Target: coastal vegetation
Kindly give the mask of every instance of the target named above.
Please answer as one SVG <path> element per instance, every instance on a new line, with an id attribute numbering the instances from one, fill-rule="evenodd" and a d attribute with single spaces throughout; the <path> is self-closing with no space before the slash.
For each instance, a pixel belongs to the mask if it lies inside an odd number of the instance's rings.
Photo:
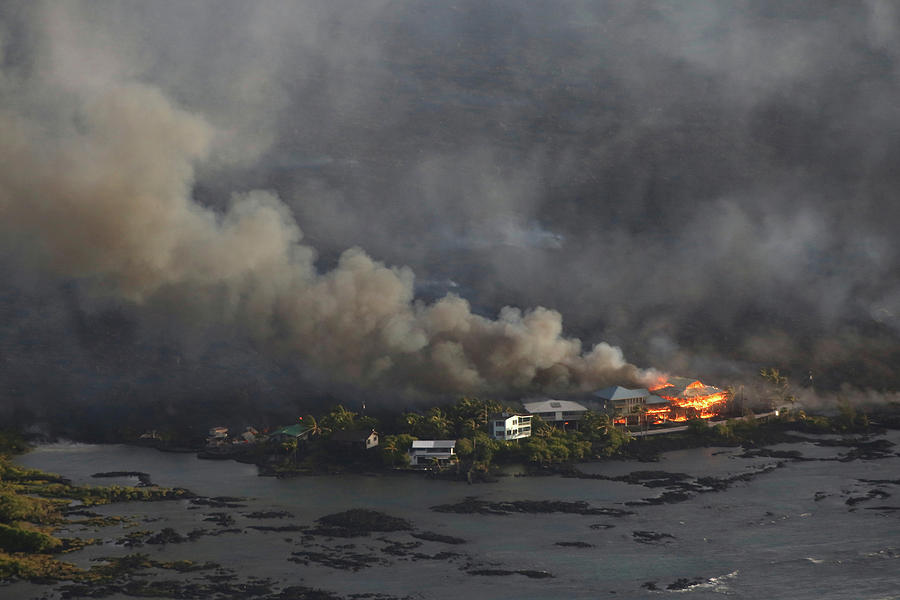
<path id="1" fill-rule="evenodd" d="M 576 428 L 566 429 L 532 418 L 532 436 L 514 441 L 493 440 L 487 433 L 490 416 L 498 412 L 515 412 L 515 408 L 490 400 L 462 398 L 458 402 L 418 412 L 403 412 L 377 420 L 339 406 L 321 415 L 304 415 L 304 436 L 277 440 L 262 436 L 258 443 L 244 445 L 253 461 L 278 474 L 394 469 L 408 464 L 407 450 L 414 439 L 455 439 L 459 463 L 443 469 L 447 477 L 489 480 L 504 464 L 523 464 L 533 473 L 560 473 L 568 477 L 604 478 L 579 472 L 575 462 L 611 458 L 655 459 L 663 451 L 701 446 L 742 446 L 755 455 L 793 460 L 795 452 L 767 450 L 766 445 L 800 440 L 797 432 L 851 434 L 840 440 L 824 440 L 819 443 L 849 446 L 846 459 L 881 457 L 887 450 L 865 436 L 886 422 L 893 427 L 893 413 L 868 415 L 846 402 L 832 416 L 810 415 L 798 409 L 787 409 L 763 422 L 750 415 L 713 424 L 699 419 L 689 422 L 683 431 L 648 437 L 635 436 L 612 423 L 608 415 L 589 412 L 582 416 Z M 60 476 L 18 466 L 9 459 L 28 447 L 17 433 L 0 432 L 0 579 L 65 580 L 77 585 L 105 584 L 145 569 L 197 570 L 213 568 L 210 564 L 185 562 L 163 563 L 138 554 L 101 561 L 89 568 L 79 568 L 63 560 L 64 555 L 95 540 L 60 537 L 58 531 L 76 524 L 104 525 L 117 518 L 90 513 L 87 507 L 114 502 L 192 497 L 188 490 L 156 488 L 145 473 L 122 471 L 95 474 L 99 476 L 141 476 L 141 486 L 78 486 Z M 313 529 L 293 525 L 271 529 L 342 538 L 382 532 L 411 530 L 410 522 L 362 508 L 321 517 Z M 582 503 L 487 502 L 473 498 L 456 505 L 439 506 L 433 510 L 495 514 L 511 512 L 568 512 L 616 517 L 622 509 L 589 506 Z M 666 494 L 632 503 L 636 505 L 681 501 L 697 493 L 725 489 L 732 480 L 681 480 L 671 474 Z M 338 432 L 367 430 L 381 431 L 379 446 L 370 450 L 340 446 Z M 134 532 L 134 537 L 151 544 L 155 538 L 185 541 L 195 538 L 164 529 L 154 537 L 148 532 Z M 439 534 L 419 533 L 413 536 L 458 544 L 457 538 L 442 539 Z M 650 470 L 644 475 L 657 484 L 663 476 Z M 211 506 L 212 499 L 195 499 Z M 642 471 L 627 476 L 640 479 Z M 313 560 L 307 555 L 296 560 Z"/>
<path id="2" fill-rule="evenodd" d="M 430 408 L 422 412 L 404 412 L 378 420 L 371 416 L 361 415 L 340 405 L 319 416 L 307 415 L 300 420 L 307 429 L 305 437 L 286 440 L 282 437 L 258 444 L 240 444 L 232 453 L 247 461 L 258 463 L 267 474 L 279 475 L 401 468 L 409 465 L 408 451 L 413 441 L 421 439 L 455 440 L 461 469 L 467 472 L 486 473 L 495 465 L 518 463 L 530 464 L 538 467 L 594 458 L 615 456 L 632 439 L 628 432 L 613 425 L 608 415 L 589 412 L 582 417 L 576 430 L 564 430 L 533 417 L 531 437 L 509 441 L 493 439 L 487 432 L 490 415 L 501 412 L 516 412 L 515 408 L 496 401 L 465 397 L 452 404 Z M 374 429 L 380 432 L 379 446 L 371 451 L 353 452 L 332 442 L 336 432 L 363 431 Z"/>
<path id="3" fill-rule="evenodd" d="M 839 401 L 836 413 L 829 416 L 808 414 L 797 406 L 797 392 L 786 374 L 776 367 L 762 368 L 752 393 L 744 394 L 744 386 L 728 388 L 722 415 L 730 418 L 718 420 L 698 418 L 661 427 L 649 427 L 645 418 L 636 429 L 616 422 L 616 414 L 589 410 L 565 427 L 548 423 L 535 414 L 531 421 L 531 436 L 510 440 L 493 439 L 489 434 L 489 419 L 497 413 L 522 413 L 521 406 L 491 399 L 463 397 L 451 403 L 405 411 L 382 410 L 374 414 L 366 413 L 364 403 L 358 413 L 340 404 L 315 414 L 305 414 L 288 426 L 249 427 L 254 439 L 248 440 L 243 435 L 222 441 L 215 438 L 204 447 L 195 427 L 192 434 L 162 428 L 140 442 L 165 450 L 198 450 L 202 458 L 234 459 L 258 465 L 263 475 L 286 476 L 313 473 L 369 472 L 409 468 L 411 444 L 417 440 L 454 440 L 457 463 L 433 465 L 432 472 L 443 471 L 445 476 L 486 477 L 502 465 L 523 465 L 530 471 L 555 471 L 577 461 L 622 457 L 649 459 L 666 450 L 711 445 L 755 445 L 787 440 L 787 429 L 811 433 L 864 433 L 875 427 L 900 427 L 900 408 L 895 403 L 883 405 L 874 416 L 846 400 Z M 377 430 L 378 446 L 360 451 L 360 447 L 347 444 L 347 432 L 364 433 Z M 759 420 L 751 406 L 765 415 Z M 135 433 L 123 441 L 136 442 Z M 665 435 L 654 435 L 668 428 Z"/>
<path id="4" fill-rule="evenodd" d="M 17 432 L 1 431 L 0 436 L 0 580 L 16 577 L 27 579 L 69 579 L 83 581 L 104 577 L 105 570 L 96 568 L 83 570 L 58 559 L 58 555 L 81 548 L 93 540 L 57 537 L 55 531 L 67 525 L 85 522 L 71 520 L 77 514 L 67 508 L 75 502 L 82 507 L 134 500 L 162 500 L 191 496 L 187 490 L 152 487 L 137 488 L 122 486 L 97 487 L 72 485 L 69 481 L 59 476 L 17 466 L 10 461 L 11 457 L 26 450 L 27 446 Z"/>
<path id="5" fill-rule="evenodd" d="M 687 429 L 646 437 L 614 424 L 610 415 L 591 411 L 582 415 L 576 426 L 564 428 L 545 422 L 538 415 L 532 418 L 531 437 L 514 440 L 493 439 L 488 433 L 490 415 L 504 412 L 515 413 L 517 408 L 493 400 L 464 397 L 453 403 L 415 412 L 381 415 L 381 419 L 359 414 L 340 405 L 319 416 L 307 415 L 300 421 L 309 429 L 303 438 L 238 446 L 237 452 L 244 461 L 259 463 L 263 473 L 281 476 L 306 473 L 334 473 L 404 468 L 409 466 L 408 450 L 414 440 L 454 440 L 458 463 L 440 467 L 436 463 L 432 472 L 442 471 L 449 476 L 486 477 L 500 466 L 517 464 L 533 471 L 557 471 L 577 461 L 622 457 L 650 459 L 667 450 L 710 445 L 751 446 L 790 440 L 790 430 L 810 433 L 864 433 L 874 428 L 870 416 L 847 402 L 840 403 L 836 414 L 829 416 L 807 414 L 802 410 L 789 407 L 760 421 L 749 410 L 742 416 L 715 422 L 705 419 L 695 419 L 685 423 Z M 375 449 L 354 451 L 331 442 L 336 432 L 376 430 L 380 433 L 380 443 Z M 776 379 L 778 399 L 781 403 L 793 397 L 784 377 L 777 373 L 766 373 Z M 878 419 L 890 422 L 890 414 Z"/>

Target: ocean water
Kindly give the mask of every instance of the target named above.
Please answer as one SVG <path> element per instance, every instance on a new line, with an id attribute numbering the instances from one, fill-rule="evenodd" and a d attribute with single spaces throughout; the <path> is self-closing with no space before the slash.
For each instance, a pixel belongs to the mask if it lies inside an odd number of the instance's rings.
<path id="1" fill-rule="evenodd" d="M 43 446 L 17 459 L 18 464 L 58 473 L 82 484 L 135 483 L 129 480 L 93 479 L 90 474 L 103 471 L 145 471 L 158 485 L 186 487 L 203 496 L 240 496 L 244 506 L 228 508 L 201 507 L 184 500 L 150 503 L 125 503 L 96 508 L 98 513 L 129 516 L 139 524 L 73 532 L 104 539 L 103 543 L 66 556 L 66 560 L 88 567 L 94 558 L 142 552 L 157 560 L 215 561 L 238 576 L 270 579 L 274 586 L 307 585 L 343 595 L 377 593 L 400 597 L 441 599 L 652 598 L 681 594 L 696 598 L 900 600 L 900 509 L 900 456 L 900 431 L 883 436 L 895 444 L 892 455 L 874 460 L 835 461 L 849 448 L 816 446 L 816 439 L 772 448 L 799 451 L 810 461 L 742 457 L 740 448 L 704 448 L 666 453 L 659 462 L 611 461 L 581 465 L 584 472 L 615 477 L 648 470 L 721 478 L 756 473 L 724 490 L 695 493 L 681 502 L 634 506 L 628 503 L 655 498 L 667 489 L 619 481 L 549 477 L 502 477 L 497 483 L 473 485 L 428 479 L 418 475 L 301 477 L 286 479 L 258 477 L 255 467 L 228 461 L 203 461 L 190 454 L 172 454 L 139 447 L 63 443 Z M 466 539 L 462 546 L 415 540 L 406 533 L 373 534 L 365 538 L 305 538 L 301 532 L 259 531 L 252 526 L 314 525 L 315 518 L 350 508 L 369 508 L 411 520 L 415 528 Z M 583 501 L 594 507 L 625 509 L 635 514 L 615 516 L 554 513 L 494 515 L 439 513 L 432 506 L 458 502 L 472 495 L 489 502 L 525 500 Z M 115 542 L 135 528 L 156 531 L 168 526 L 183 534 L 198 528 L 230 532 L 202 537 L 192 542 L 127 548 Z M 363 555 L 373 562 L 351 571 L 313 561 L 305 565 L 287 559 L 304 550 L 334 556 Z M 18 583 L 0 588 L 0 598 L 55 598 L 57 587 Z M 537 579 L 520 574 L 479 575 L 484 570 L 543 570 L 553 577 Z M 248 512 L 288 511 L 291 517 L 259 520 Z M 226 527 L 207 520 L 215 512 L 227 512 L 235 521 Z M 421 544 L 400 555 L 384 551 L 397 542 Z M 682 580 L 691 582 L 685 589 L 666 589 Z M 424 559 L 444 550 L 460 555 Z M 206 577 L 203 572 L 184 577 Z"/>

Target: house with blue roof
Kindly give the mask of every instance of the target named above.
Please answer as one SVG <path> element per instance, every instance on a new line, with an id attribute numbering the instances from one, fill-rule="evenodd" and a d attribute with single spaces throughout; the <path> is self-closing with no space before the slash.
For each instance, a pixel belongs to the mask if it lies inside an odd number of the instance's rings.
<path id="1" fill-rule="evenodd" d="M 617 415 L 616 422 L 632 425 L 640 423 L 640 414 L 651 411 L 656 412 L 660 409 L 668 408 L 669 401 L 651 393 L 648 389 L 643 388 L 633 389 L 617 386 L 611 386 L 594 392 L 593 396 L 602 402 L 608 410 L 612 411 Z"/>

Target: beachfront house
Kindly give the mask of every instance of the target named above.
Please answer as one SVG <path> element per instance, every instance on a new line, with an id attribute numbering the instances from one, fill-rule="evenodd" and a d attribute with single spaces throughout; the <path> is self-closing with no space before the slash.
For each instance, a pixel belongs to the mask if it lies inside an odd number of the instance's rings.
<path id="1" fill-rule="evenodd" d="M 218 446 L 227 443 L 229 428 L 222 426 L 218 426 L 209 429 L 208 436 L 206 439 L 207 446 Z"/>
<path id="2" fill-rule="evenodd" d="M 643 388 L 635 389 L 631 389 L 620 386 L 611 386 L 596 391 L 593 395 L 604 404 L 607 409 L 619 414 L 631 414 L 636 407 L 645 406 L 647 400 L 651 395 L 650 391 Z"/>
<path id="3" fill-rule="evenodd" d="M 522 402 L 526 412 L 534 416 L 538 416 L 544 421 L 550 424 L 566 428 L 571 428 L 576 427 L 578 422 L 588 409 L 579 403 L 572 401 L 548 399 L 542 399 Z"/>
<path id="4" fill-rule="evenodd" d="M 251 426 L 248 426 L 245 430 L 235 442 L 242 443 L 255 443 L 258 439 L 260 434 L 258 430 Z"/>
<path id="5" fill-rule="evenodd" d="M 614 414 L 615 423 L 631 426 L 642 424 L 654 424 L 665 420 L 669 411 L 670 402 L 658 396 L 643 388 L 633 389 L 617 386 L 611 386 L 594 392 L 594 396 L 604 404 L 605 408 Z"/>
<path id="6" fill-rule="evenodd" d="M 489 433 L 493 439 L 504 440 L 512 440 L 526 438 L 531 436 L 531 425 L 532 415 L 519 414 L 503 412 L 490 415 L 489 428 Z"/>
<path id="7" fill-rule="evenodd" d="M 455 452 L 456 440 L 414 440 L 409 451 L 410 463 L 410 467 L 420 467 L 443 466 L 452 463 L 457 462 L 458 458 Z"/>
<path id="8" fill-rule="evenodd" d="M 302 424 L 294 424 L 294 425 L 283 427 L 269 433 L 268 439 L 275 442 L 301 441 L 306 440 L 309 436 L 312 429 Z"/>

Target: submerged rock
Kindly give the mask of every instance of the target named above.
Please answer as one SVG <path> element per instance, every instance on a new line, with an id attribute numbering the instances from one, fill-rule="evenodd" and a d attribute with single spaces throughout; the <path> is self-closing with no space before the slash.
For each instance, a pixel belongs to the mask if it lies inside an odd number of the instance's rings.
<path id="1" fill-rule="evenodd" d="M 113 478 L 136 477 L 139 481 L 137 487 L 146 487 L 154 485 L 151 480 L 150 475 L 144 472 L 134 471 L 111 471 L 109 472 L 105 472 L 95 473 L 90 476 L 93 478 Z"/>
<path id="2" fill-rule="evenodd" d="M 180 535 L 173 528 L 165 527 L 157 534 L 152 536 L 145 540 L 145 543 L 150 544 L 158 544 L 181 543 L 188 541 L 189 538 Z"/>
<path id="3" fill-rule="evenodd" d="M 690 579 L 686 578 L 680 578 L 666 587 L 667 590 L 674 591 L 678 591 L 688 589 L 697 585 L 703 584 L 708 582 L 708 580 L 704 578 L 695 578 Z"/>
<path id="4" fill-rule="evenodd" d="M 528 570 L 524 569 L 518 570 L 490 569 L 479 569 L 467 571 L 467 574 L 485 576 L 508 576 L 517 574 L 532 578 L 551 578 L 555 577 L 549 572 L 540 570 Z"/>
<path id="5" fill-rule="evenodd" d="M 291 513 L 286 511 L 255 511 L 253 512 L 245 513 L 244 516 L 253 519 L 261 519 L 292 518 L 295 516 Z"/>
<path id="6" fill-rule="evenodd" d="M 862 496 L 850 497 L 844 503 L 849 506 L 854 506 L 859 503 L 871 500 L 876 498 L 881 499 L 889 498 L 891 495 L 883 490 L 873 489 L 868 491 L 866 495 Z"/>
<path id="7" fill-rule="evenodd" d="M 554 543 L 557 546 L 566 547 L 589 548 L 595 547 L 594 545 L 586 542 L 578 541 L 563 541 Z"/>
<path id="8" fill-rule="evenodd" d="M 221 496 L 217 497 L 196 497 L 191 499 L 192 508 L 198 508 L 202 506 L 207 506 L 213 508 L 241 508 L 246 507 L 246 504 L 242 504 L 247 500 L 244 498 L 233 497 L 227 496 Z"/>
<path id="9" fill-rule="evenodd" d="M 636 542 L 643 543 L 658 543 L 656 542 L 668 543 L 668 540 L 673 540 L 676 538 L 672 535 L 667 533 L 661 533 L 649 531 L 633 531 L 633 537 Z"/>
<path id="10" fill-rule="evenodd" d="M 307 534 L 334 537 L 357 537 L 366 536 L 373 532 L 407 531 L 413 529 L 412 524 L 407 520 L 376 511 L 365 509 L 353 509 L 346 511 L 324 516 L 318 519 L 319 527 L 308 530 Z"/>
<path id="11" fill-rule="evenodd" d="M 413 532 L 411 535 L 416 538 L 423 540 L 457 545 L 466 543 L 465 539 L 450 536 L 427 531 L 422 532 Z"/>
<path id="12" fill-rule="evenodd" d="M 555 501 L 551 500 L 539 501 L 523 501 L 491 502 L 479 500 L 475 497 L 469 497 L 458 503 L 433 506 L 431 510 L 448 513 L 505 515 L 515 513 L 535 514 L 540 513 L 561 513 L 591 515 L 615 516 L 619 517 L 635 514 L 631 511 L 613 508 L 593 507 L 583 501 Z"/>
<path id="13" fill-rule="evenodd" d="M 223 527 L 234 526 L 235 520 L 230 514 L 222 512 L 214 512 L 206 515 L 203 520 L 211 522 Z"/>
<path id="14" fill-rule="evenodd" d="M 338 551 L 299 551 L 292 552 L 289 561 L 305 565 L 314 563 L 336 569 L 357 571 L 382 561 L 376 557 L 369 555 L 357 553 L 342 553 Z"/>
<path id="15" fill-rule="evenodd" d="M 289 525 L 277 526 L 250 525 L 246 528 L 265 532 L 293 532 L 304 531 L 308 529 L 308 526 L 293 524 L 287 524 Z"/>

